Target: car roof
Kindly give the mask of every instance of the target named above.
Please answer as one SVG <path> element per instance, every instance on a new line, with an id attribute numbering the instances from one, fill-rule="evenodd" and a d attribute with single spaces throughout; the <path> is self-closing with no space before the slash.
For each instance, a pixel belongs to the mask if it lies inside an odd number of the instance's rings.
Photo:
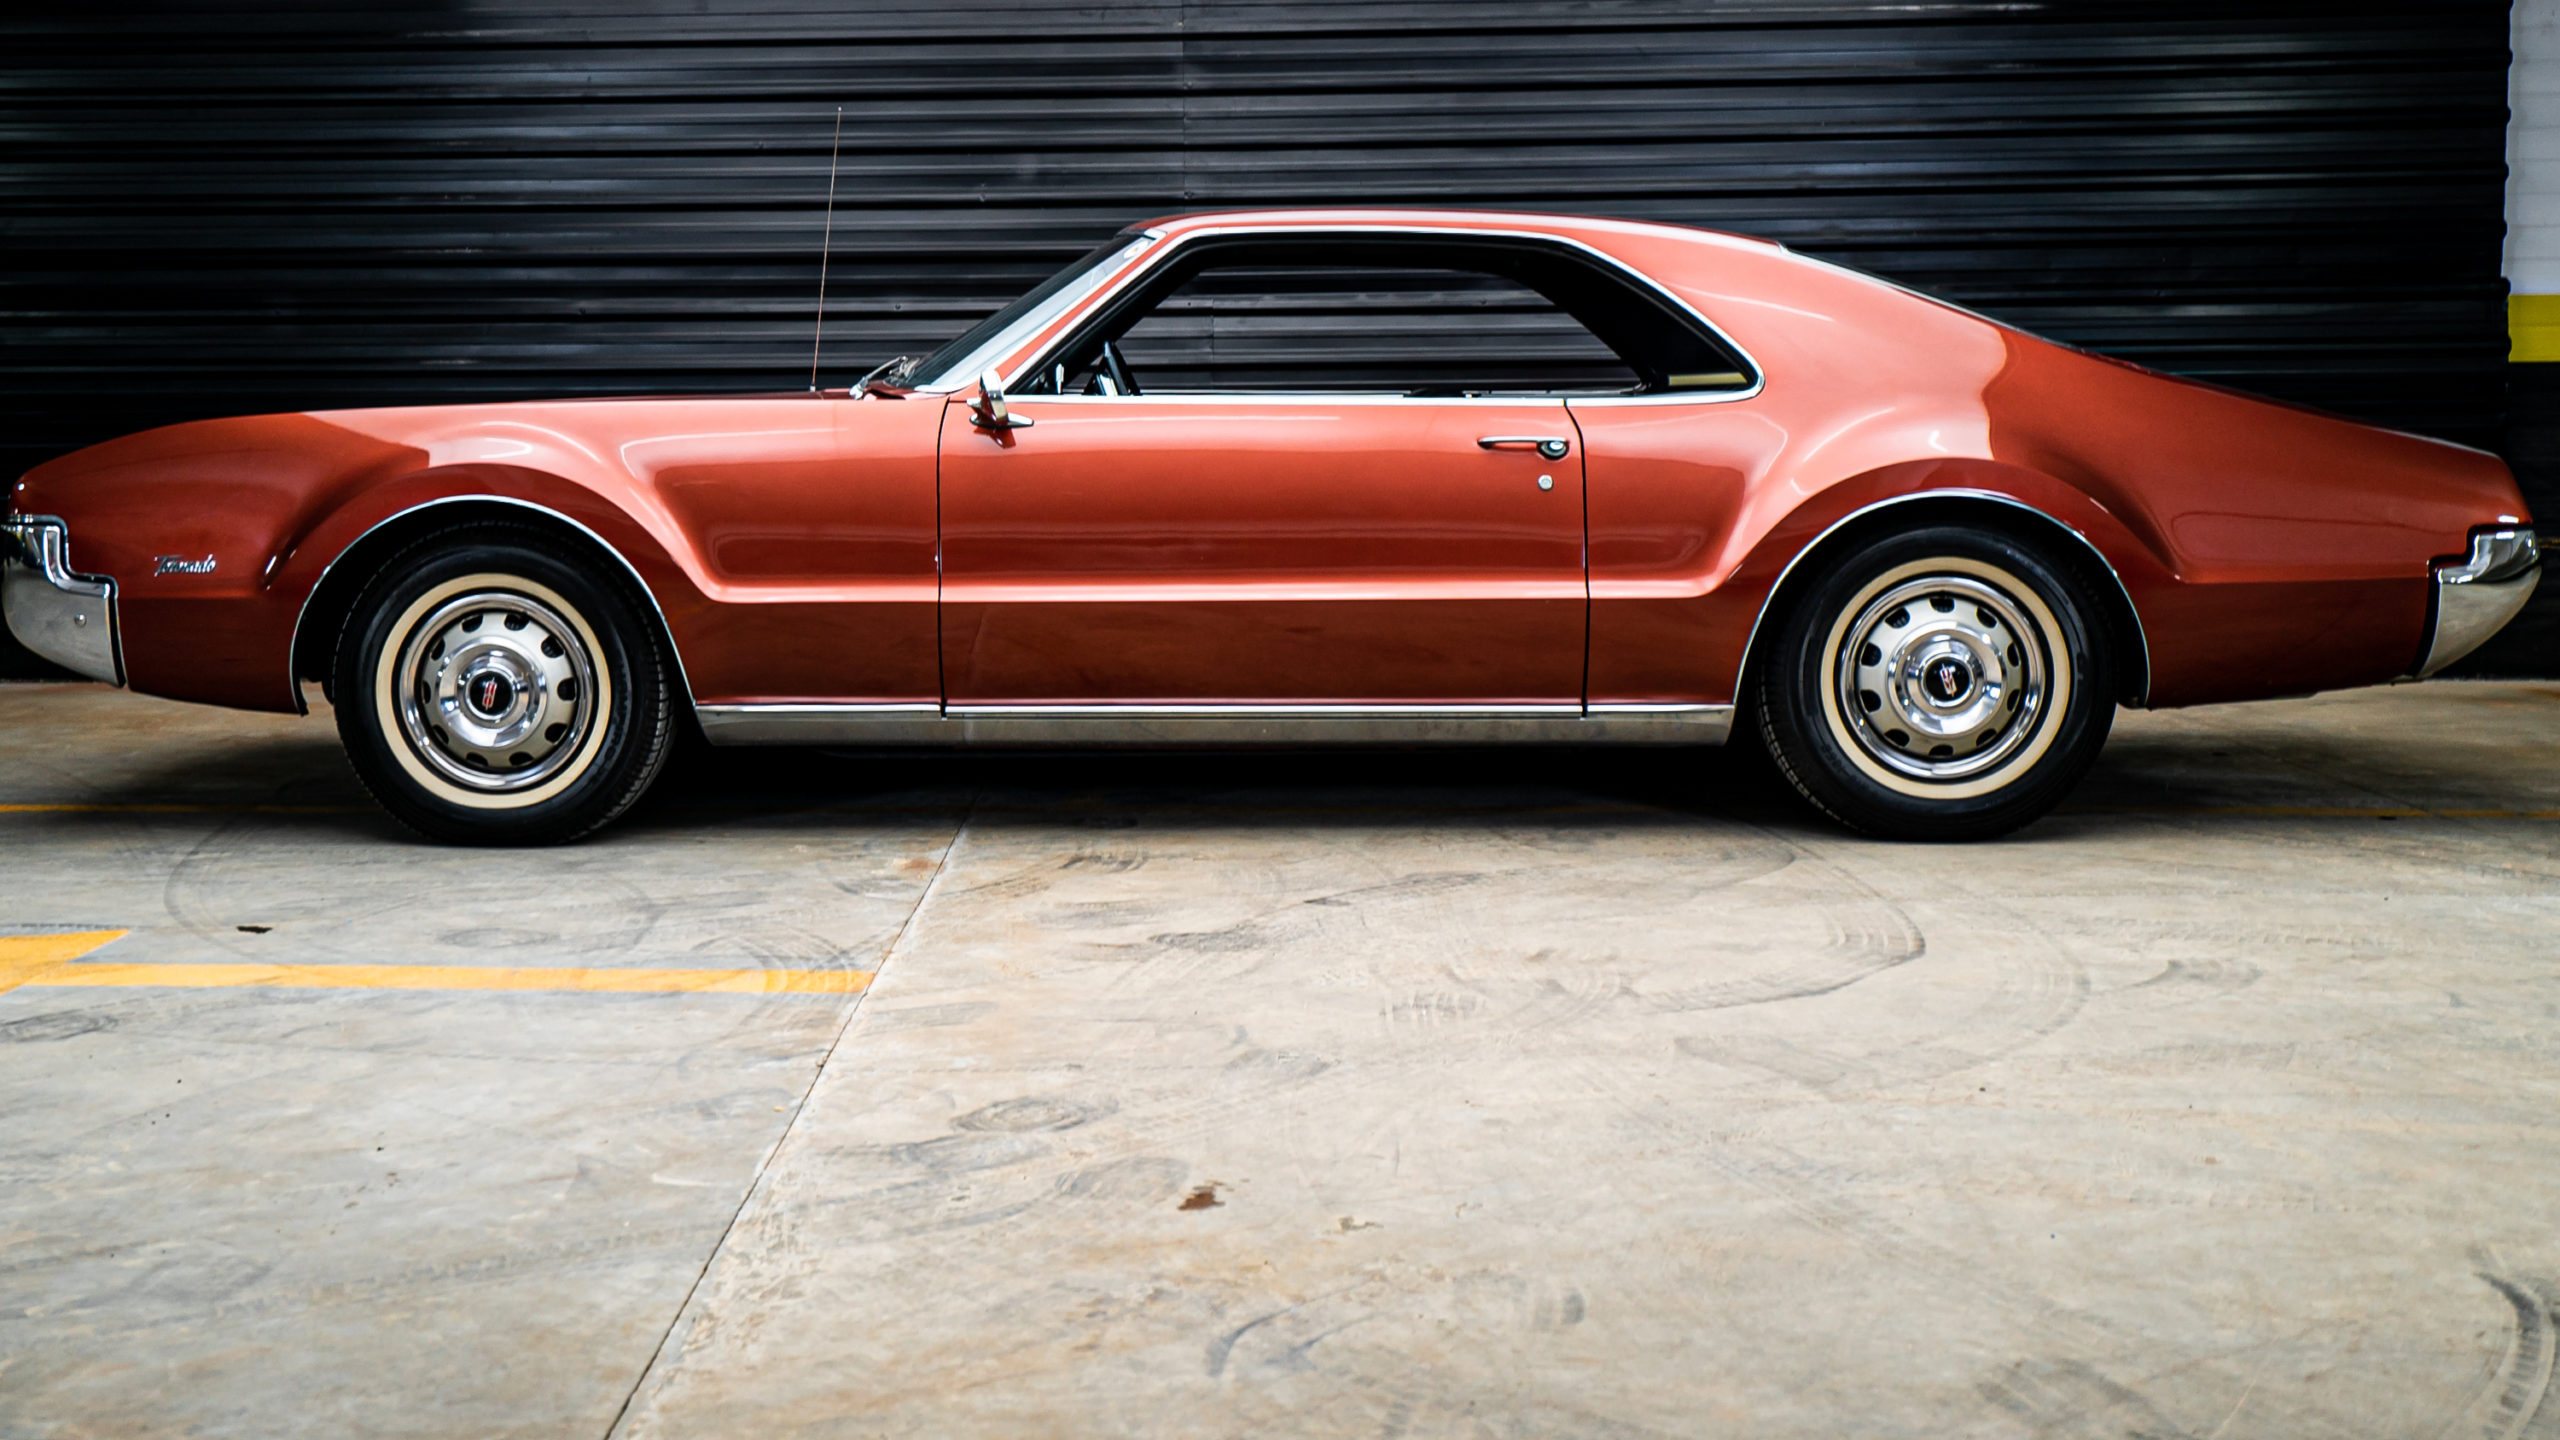
<path id="1" fill-rule="evenodd" d="M 1231 229 L 1279 230 L 1356 228 L 1390 226 L 1399 229 L 1497 230 L 1577 240 L 1605 249 L 1611 238 L 1646 239 L 1768 254 L 1789 254 L 1781 244 L 1749 237 L 1679 225 L 1528 212 L 1372 207 L 1313 208 L 1192 212 L 1157 218 L 1132 227 L 1173 237 L 1204 231 Z"/>

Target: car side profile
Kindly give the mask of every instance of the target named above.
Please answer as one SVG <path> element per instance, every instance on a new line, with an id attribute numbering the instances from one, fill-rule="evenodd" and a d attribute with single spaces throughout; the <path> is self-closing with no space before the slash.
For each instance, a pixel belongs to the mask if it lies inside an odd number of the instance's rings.
<path id="1" fill-rule="evenodd" d="M 1680 227 L 1536 215 L 1329 209 L 1187 216 L 1133 227 L 927 358 L 890 363 L 850 388 L 798 394 L 499 403 L 286 414 L 179 424 L 76 451 L 20 478 L 6 520 L 5 616 L 24 644 L 86 676 L 172 699 L 290 712 L 320 683 L 358 774 L 389 811 L 432 838 L 477 844 L 565 842 L 607 824 L 645 792 L 684 725 L 718 744 L 1723 743 L 1738 723 L 1814 806 L 1859 831 L 1916 840 L 1997 836 L 2050 810 L 2095 761 L 2117 705 L 2176 706 L 2306 693 L 2431 674 L 2486 640 L 2522 606 L 2540 576 L 2534 533 L 2511 475 L 2495 456 L 2170 377 L 2066 347 L 1775 244 Z"/>

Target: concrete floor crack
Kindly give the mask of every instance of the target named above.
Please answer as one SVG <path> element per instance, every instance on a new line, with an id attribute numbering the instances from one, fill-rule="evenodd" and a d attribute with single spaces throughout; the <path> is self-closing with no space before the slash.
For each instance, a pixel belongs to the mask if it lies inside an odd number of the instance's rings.
<path id="1" fill-rule="evenodd" d="M 674 1311 L 656 1347 L 623 1400 L 605 1434 L 605 1440 L 622 1440 L 640 1397 L 667 1359 L 681 1347 L 685 1322 L 702 1287 L 737 1228 L 739 1222 L 765 1184 L 770 1168 L 792 1137 L 828 1067 L 879 978 L 885 976 L 914 931 L 916 921 L 935 894 L 979 806 L 980 794 L 972 794 L 913 906 L 881 954 L 872 985 L 854 996 L 840 1025 L 820 1057 L 785 1127 L 763 1153 L 738 1203 Z"/>

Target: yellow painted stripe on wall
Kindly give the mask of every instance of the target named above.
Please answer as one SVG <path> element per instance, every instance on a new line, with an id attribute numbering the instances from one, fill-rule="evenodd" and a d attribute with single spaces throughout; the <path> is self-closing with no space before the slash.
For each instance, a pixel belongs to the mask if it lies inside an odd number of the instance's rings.
<path id="1" fill-rule="evenodd" d="M 2510 360 L 2515 363 L 2560 362 L 2560 295 L 2536 295 L 2514 294 L 2509 297 L 2509 316 L 2511 345 Z"/>
<path id="2" fill-rule="evenodd" d="M 78 959 L 128 932 L 102 931 L 71 934 L 0 937 L 0 989 L 89 987 L 282 988 L 469 991 L 559 991 L 596 993 L 853 994 L 867 989 L 873 972 L 846 970 L 732 970 L 616 968 L 242 964 L 109 963 Z"/>

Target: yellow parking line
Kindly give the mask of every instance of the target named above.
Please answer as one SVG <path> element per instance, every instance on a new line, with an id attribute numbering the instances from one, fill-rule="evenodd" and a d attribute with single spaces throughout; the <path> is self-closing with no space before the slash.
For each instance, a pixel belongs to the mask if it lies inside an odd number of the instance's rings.
<path id="1" fill-rule="evenodd" d="M 40 967 L 74 960 L 124 936 L 129 931 L 115 930 L 0 936 L 0 972 L 12 972 L 21 968 Z"/>
<path id="2" fill-rule="evenodd" d="M 372 807 L 349 805 L 311 805 L 232 803 L 144 803 L 122 804 L 66 802 L 0 802 L 0 813 L 120 813 L 145 814 L 246 813 L 319 814 L 360 813 Z"/>
<path id="3" fill-rule="evenodd" d="M 855 993 L 867 987 L 872 974 L 858 971 L 708 970 L 600 968 L 131 963 L 91 963 L 52 966 L 17 983 L 30 988 L 111 987 L 388 989 L 392 990 L 751 993 Z M 0 988 L 8 988 L 7 978 L 0 975 Z"/>
<path id="4" fill-rule="evenodd" d="M 873 972 L 846 970 L 735 970 L 615 968 L 146 963 L 89 962 L 78 959 L 128 932 L 97 931 L 68 934 L 0 937 L 0 993 L 15 988 L 111 987 L 372 989 L 470 991 L 563 991 L 596 993 L 853 994 L 868 988 Z"/>

